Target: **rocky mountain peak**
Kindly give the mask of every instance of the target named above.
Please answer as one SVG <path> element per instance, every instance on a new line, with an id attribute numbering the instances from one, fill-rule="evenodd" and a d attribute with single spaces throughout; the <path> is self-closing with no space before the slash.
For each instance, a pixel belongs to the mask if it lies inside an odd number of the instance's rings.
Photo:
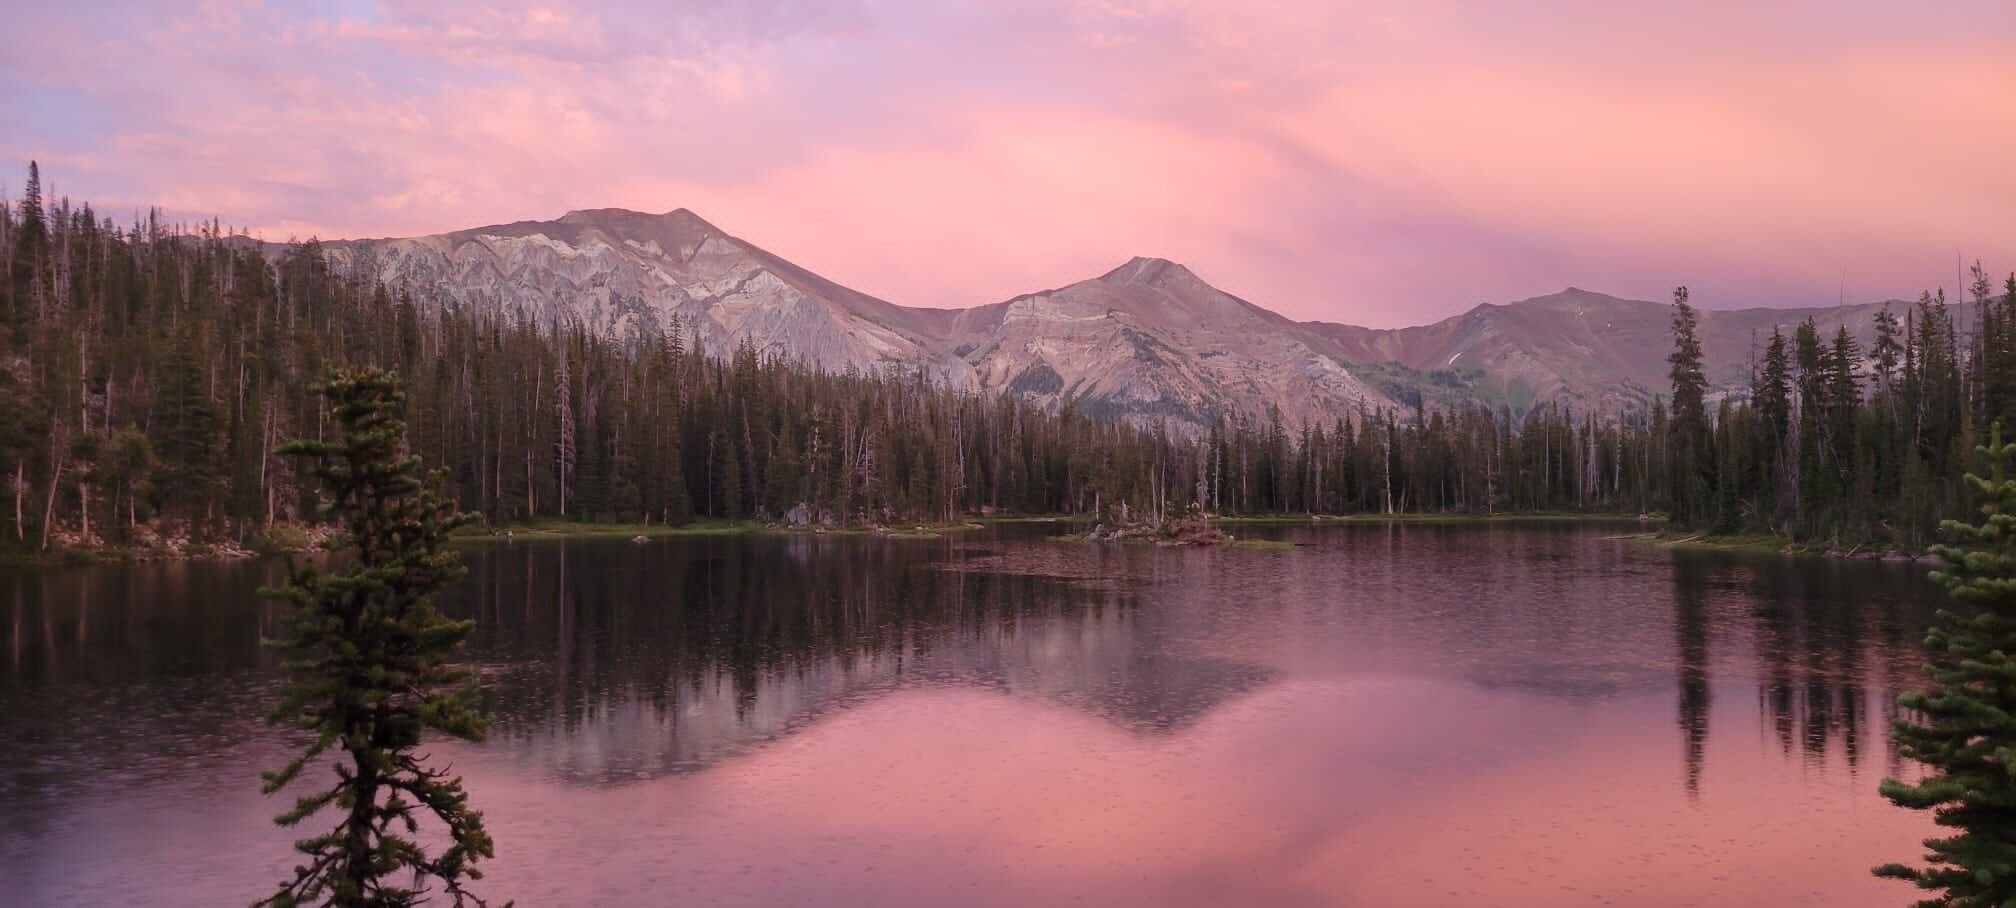
<path id="1" fill-rule="evenodd" d="M 1105 284 L 1163 286 L 1175 281 L 1191 281 L 1202 283 L 1196 275 L 1184 266 L 1163 258 L 1136 256 L 1121 266 L 1101 276 L 1098 280 Z"/>
<path id="2" fill-rule="evenodd" d="M 695 236 L 726 235 L 722 230 L 688 209 L 680 208 L 661 214 L 654 214 L 621 208 L 573 209 L 558 219 L 560 223 L 594 228 L 617 237 L 627 239 L 641 239 L 668 234 L 690 235 Z"/>
<path id="3" fill-rule="evenodd" d="M 722 230 L 686 208 L 651 214 L 622 208 L 572 210 L 556 221 L 522 221 L 427 237 L 331 242 L 324 247 L 333 261 L 364 279 L 403 287 L 425 302 L 487 308 L 529 320 L 577 324 L 605 336 L 651 340 L 674 328 L 720 354 L 747 343 L 833 371 L 924 373 L 956 387 L 1014 393 L 1048 406 L 1201 430 L 1224 416 L 1260 417 L 1279 406 L 1290 423 L 1322 422 L 1415 393 L 1441 403 L 1473 401 L 1520 408 L 1558 397 L 1614 407 L 1642 404 L 1666 386 L 1672 315 L 1665 304 L 1619 298 L 1573 286 L 1528 300 L 1483 305 L 1428 326 L 1377 330 L 1318 322 L 1296 323 L 1207 283 L 1183 265 L 1160 257 L 1137 256 L 1099 277 L 958 312 L 904 307 L 849 289 Z M 1755 336 L 1813 315 L 1826 332 L 1843 325 L 1868 338 L 1874 304 L 1819 310 L 1707 310 L 1700 321 L 1711 383 L 1728 388 L 1743 384 Z"/>

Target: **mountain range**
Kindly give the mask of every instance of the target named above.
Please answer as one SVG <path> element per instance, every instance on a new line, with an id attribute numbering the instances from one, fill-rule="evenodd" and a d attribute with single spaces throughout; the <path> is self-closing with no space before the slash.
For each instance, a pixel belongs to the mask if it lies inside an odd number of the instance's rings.
<path id="1" fill-rule="evenodd" d="M 420 237 L 334 241 L 321 244 L 333 267 L 404 290 L 422 305 L 460 304 L 550 323 L 571 320 L 603 335 L 645 341 L 675 330 L 722 354 L 743 343 L 832 371 L 900 368 L 958 388 L 1016 394 L 1048 405 L 1195 430 L 1222 417 L 1264 420 L 1276 409 L 1289 426 L 1332 421 L 1360 409 L 1472 401 L 1518 409 L 1549 399 L 1605 408 L 1641 405 L 1665 389 L 1672 313 L 1671 305 L 1575 289 L 1505 304 L 1484 304 L 1433 324 L 1391 330 L 1292 320 L 1213 286 L 1179 263 L 1137 257 L 1095 278 L 963 310 L 901 306 L 839 285 L 681 209 L 662 214 L 598 208 L 571 212 L 554 221 L 527 221 Z M 1751 359 L 1774 327 L 1787 330 L 1811 316 L 1829 334 L 1844 324 L 1867 341 L 1879 303 L 1807 309 L 1701 310 L 1700 323 L 1709 381 L 1725 391 L 1746 383 Z"/>

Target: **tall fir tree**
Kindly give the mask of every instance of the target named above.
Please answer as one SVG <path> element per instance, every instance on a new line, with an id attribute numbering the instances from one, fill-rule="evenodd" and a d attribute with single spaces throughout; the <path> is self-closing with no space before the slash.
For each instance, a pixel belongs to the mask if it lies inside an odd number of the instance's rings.
<path id="1" fill-rule="evenodd" d="M 1775 455 L 1789 433 L 1791 409 L 1791 368 L 1786 339 L 1780 330 L 1774 326 L 1771 338 L 1767 346 L 1762 367 L 1758 373 L 1751 389 L 1750 404 L 1761 421 L 1762 439 L 1768 453 Z"/>
<path id="2" fill-rule="evenodd" d="M 30 160 L 24 193 L 15 215 L 14 237 L 16 246 L 11 257 L 12 267 L 9 277 L 11 301 L 8 310 L 0 313 L 0 327 L 20 340 L 43 297 L 43 278 L 49 243 L 49 230 L 42 197 L 39 164 Z"/>
<path id="3" fill-rule="evenodd" d="M 1691 526 L 1703 519 L 1710 508 L 1705 474 L 1712 472 L 1712 454 L 1705 398 L 1707 382 L 1703 369 L 1704 353 L 1698 337 L 1698 315 L 1690 303 L 1688 287 L 1680 286 L 1673 293 L 1673 319 L 1674 351 L 1668 356 L 1672 395 L 1673 468 L 1672 516 L 1679 524 Z"/>
<path id="4" fill-rule="evenodd" d="M 1903 347 L 1901 341 L 1901 329 L 1895 312 L 1886 303 L 1874 317 L 1875 340 L 1871 349 L 1871 365 L 1878 393 L 1886 393 L 1890 391 L 1902 364 Z"/>
<path id="5" fill-rule="evenodd" d="M 1916 903 L 1922 908 L 1988 908 L 2016 903 L 2016 775 L 2009 770 L 2016 762 L 2016 482 L 2005 475 L 2004 466 L 2016 452 L 2016 444 L 2003 444 L 1996 426 L 1989 444 L 1977 450 L 1992 466 L 1987 479 L 1969 473 L 1967 480 L 1982 499 L 1980 524 L 1947 521 L 1942 528 L 1951 541 L 1932 550 L 1951 566 L 1934 574 L 1961 605 L 1939 611 L 1928 637 L 1930 689 L 1901 696 L 1898 703 L 1916 716 L 1898 721 L 1892 731 L 1901 756 L 1927 768 L 1919 782 L 1884 779 L 1879 792 L 1900 807 L 1932 811 L 1935 823 L 1952 833 L 1924 840 L 1926 867 L 1887 864 L 1875 869 L 1878 876 L 1907 880 L 1938 895 Z"/>
<path id="6" fill-rule="evenodd" d="M 283 666 L 289 679 L 271 719 L 314 735 L 302 753 L 263 780 L 266 794 L 277 793 L 336 748 L 335 783 L 298 798 L 275 822 L 290 828 L 333 807 L 337 824 L 295 843 L 305 860 L 264 904 L 288 906 L 320 902 L 343 906 L 401 906 L 423 901 L 436 881 L 455 906 L 485 904 L 464 887 L 482 876 L 475 864 L 495 851 L 480 812 L 471 808 L 459 776 L 425 765 L 416 750 L 426 729 L 479 741 L 488 729 L 469 673 L 449 663 L 474 623 L 448 619 L 435 609 L 431 597 L 465 572 L 448 544 L 451 531 L 471 520 L 437 490 L 443 476 L 424 473 L 419 458 L 405 454 L 404 426 L 397 414 L 405 398 L 396 375 L 377 369 L 336 373 L 321 390 L 336 427 L 337 442 L 295 441 L 281 452 L 308 462 L 328 497 L 323 512 L 343 530 L 329 545 L 342 562 L 333 572 L 306 561 L 292 565 L 285 586 L 263 592 L 294 606 L 285 621 L 290 636 L 273 644 L 291 657 Z M 436 855 L 418 834 L 430 814 L 449 844 Z"/>

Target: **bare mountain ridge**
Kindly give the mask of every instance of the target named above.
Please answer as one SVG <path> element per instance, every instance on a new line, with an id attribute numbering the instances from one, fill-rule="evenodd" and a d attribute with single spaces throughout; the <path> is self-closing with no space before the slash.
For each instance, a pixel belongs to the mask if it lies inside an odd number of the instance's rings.
<path id="1" fill-rule="evenodd" d="M 1333 343 L 1307 327 L 1208 285 L 1185 267 L 1163 259 L 1136 258 L 1100 277 L 963 311 L 952 320 L 950 338 L 984 388 L 1006 390 L 1055 406 L 1069 401 L 1089 411 L 1145 421 L 1160 418 L 1200 427 L 1218 416 L 1266 419 L 1271 405 L 1291 424 L 1330 420 L 1364 406 L 1390 406 L 1391 401 L 1351 372 Z"/>
<path id="2" fill-rule="evenodd" d="M 1571 289 L 1504 305 L 1486 304 L 1432 324 L 1398 329 L 1371 329 L 1325 322 L 1297 322 L 1209 285 L 1184 266 L 1159 258 L 1136 258 L 1096 278 L 964 310 L 906 307 L 849 289 L 720 229 L 686 209 L 653 215 L 616 208 L 571 211 L 558 220 L 520 222 L 419 237 L 325 242 L 330 263 L 360 278 L 402 287 L 424 305 L 454 303 L 544 322 L 575 321 L 604 336 L 647 340 L 676 326 L 711 350 L 726 351 L 743 342 L 829 370 L 917 370 L 954 387 L 1014 393 L 1050 406 L 1072 405 L 1093 413 L 1196 430 L 1220 417 L 1265 420 L 1276 410 L 1289 426 L 1317 423 L 1418 398 L 1523 405 L 1556 398 L 1605 406 L 1640 404 L 1665 387 L 1671 306 Z M 1701 322 L 1710 381 L 1732 388 L 1746 381 L 1753 340 L 1813 316 L 1827 333 L 1845 323 L 1867 342 L 1877 304 L 1811 309 L 1702 310 Z"/>
<path id="3" fill-rule="evenodd" d="M 1621 298 L 1571 287 L 1559 293 L 1503 304 L 1486 304 L 1429 325 L 1382 330 L 1319 322 L 1309 324 L 1338 344 L 1346 357 L 1361 363 L 1397 363 L 1422 372 L 1469 369 L 1481 371 L 1501 386 L 1513 403 L 1559 398 L 1611 406 L 1641 404 L 1667 391 L 1673 309 L 1670 304 Z M 1714 387 L 1727 391 L 1747 386 L 1753 363 L 1775 327 L 1788 335 L 1809 317 L 1827 338 L 1845 325 L 1867 347 L 1873 339 L 1875 315 L 1887 304 L 1902 317 L 1906 303 L 1893 301 L 1814 308 L 1699 309 L 1699 332 L 1705 355 L 1704 371 Z"/>
<path id="4" fill-rule="evenodd" d="M 344 241 L 324 244 L 332 263 L 359 276 L 403 287 L 423 303 L 458 303 L 540 321 L 577 320 L 596 333 L 618 337 L 656 337 L 676 325 L 682 333 L 696 333 L 708 349 L 726 351 L 747 338 L 766 350 L 796 356 L 826 370 L 873 369 L 892 362 L 925 369 L 937 380 L 970 387 L 970 371 L 938 343 L 931 330 L 946 321 L 942 313 L 896 306 L 837 284 L 731 235 L 684 209 L 656 216 L 616 208 L 570 212 L 556 221 L 528 221 L 422 237 Z"/>
<path id="5" fill-rule="evenodd" d="M 1264 420 L 1275 406 L 1289 424 L 1332 419 L 1363 406 L 1390 406 L 1393 402 L 1356 377 L 1326 338 L 1313 330 L 1212 287 L 1182 267 L 1160 259 L 1136 259 L 1102 277 L 967 310 L 904 308 L 842 286 L 731 235 L 684 209 L 657 215 L 603 209 L 571 212 L 556 221 L 528 221 L 422 237 L 325 242 L 331 264 L 357 277 L 404 288 L 424 305 L 455 304 L 496 310 L 535 321 L 577 321 L 596 333 L 619 338 L 652 338 L 673 327 L 696 334 L 707 349 L 724 352 L 744 342 L 830 370 L 918 369 L 955 387 L 1018 393 L 1043 403 L 1146 422 L 1164 418 L 1178 427 L 1199 428 L 1222 416 Z"/>

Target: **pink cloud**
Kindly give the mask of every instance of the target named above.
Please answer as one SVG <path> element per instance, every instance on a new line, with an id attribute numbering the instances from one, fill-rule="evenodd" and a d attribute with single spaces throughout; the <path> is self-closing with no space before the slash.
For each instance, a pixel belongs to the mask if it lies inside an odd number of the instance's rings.
<path id="1" fill-rule="evenodd" d="M 1176 257 L 1227 289 L 1295 316 L 1395 325 L 1574 284 L 1641 296 L 1687 281 L 1711 304 L 1806 303 L 1910 294 L 1947 276 L 1954 252 L 2016 268 L 2016 245 L 2002 223 L 2016 199 L 2016 175 L 2000 159 L 2016 139 L 2016 121 L 2001 112 L 2016 80 L 1991 36 L 2016 23 L 2011 7 L 1967 0 L 1932 13 L 1804 3 L 1665 11 L 1570 0 L 1514 10 L 1445 2 L 1228 4 L 1195 0 L 1048 0 L 1036 3 L 756 4 L 426 4 L 387 0 L 303 15 L 252 2 L 134 8 L 123 19 L 41 7 L 20 18 L 29 40 L 0 65 L 11 85 L 0 155 L 41 158 L 59 187 L 117 209 L 154 204 L 252 226 L 270 237 L 412 234 L 546 216 L 581 206 L 691 207 L 741 235 L 868 292 L 917 305 L 968 305 L 1090 276 L 1135 253 Z"/>

